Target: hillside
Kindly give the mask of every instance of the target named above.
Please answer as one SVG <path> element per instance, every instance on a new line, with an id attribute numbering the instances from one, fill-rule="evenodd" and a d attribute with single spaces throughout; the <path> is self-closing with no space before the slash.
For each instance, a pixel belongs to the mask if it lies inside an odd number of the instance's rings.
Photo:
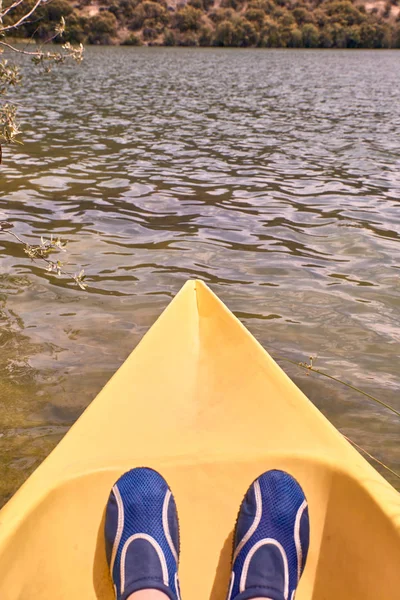
<path id="1" fill-rule="evenodd" d="M 74 43 L 139 45 L 267 47 L 346 48 L 400 48 L 400 0 L 186 0 L 98 0 L 94 2 L 87 0 L 52 0 L 36 12 L 34 20 L 21 29 L 20 35 L 45 40 L 51 37 L 58 22 L 63 16 L 66 22 L 66 30 L 62 40 Z"/>

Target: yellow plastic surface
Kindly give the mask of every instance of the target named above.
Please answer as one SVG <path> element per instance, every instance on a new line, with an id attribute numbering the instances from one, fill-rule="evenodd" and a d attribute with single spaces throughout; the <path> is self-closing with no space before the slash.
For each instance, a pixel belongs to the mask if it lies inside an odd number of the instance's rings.
<path id="1" fill-rule="evenodd" d="M 176 497 L 181 527 L 181 556 L 180 575 L 183 600 L 224 600 L 229 579 L 232 533 L 240 502 L 248 486 L 259 474 L 270 468 L 285 469 L 298 479 L 310 501 L 311 543 L 307 565 L 296 600 L 400 600 L 400 495 L 350 446 L 333 426 L 315 408 L 241 324 L 202 282 L 189 281 L 62 441 L 0 512 L 0 600 L 110 600 L 114 597 L 106 563 L 103 536 L 104 509 L 112 483 L 129 467 L 147 465 L 158 469 L 167 479 Z"/>

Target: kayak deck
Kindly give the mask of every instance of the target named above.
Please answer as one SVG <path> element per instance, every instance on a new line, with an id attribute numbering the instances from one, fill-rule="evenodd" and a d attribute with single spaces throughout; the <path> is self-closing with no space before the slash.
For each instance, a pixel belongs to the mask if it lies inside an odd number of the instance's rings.
<path id="1" fill-rule="evenodd" d="M 202 282 L 189 281 L 52 453 L 32 475 L 0 513 L 0 599 L 5 600 L 58 600 L 76 598 L 107 600 L 114 598 L 105 558 L 103 530 L 105 505 L 111 486 L 123 472 L 135 466 L 150 466 L 160 471 L 170 485 L 176 498 L 181 528 L 181 553 L 180 574 L 182 598 L 225 600 L 229 578 L 233 527 L 241 500 L 249 484 L 266 469 L 277 468 L 289 471 L 301 483 L 309 502 L 311 541 L 307 564 L 296 600 L 396 600 L 400 590 L 400 496 L 351 446 L 317 410 L 241 324 Z"/>

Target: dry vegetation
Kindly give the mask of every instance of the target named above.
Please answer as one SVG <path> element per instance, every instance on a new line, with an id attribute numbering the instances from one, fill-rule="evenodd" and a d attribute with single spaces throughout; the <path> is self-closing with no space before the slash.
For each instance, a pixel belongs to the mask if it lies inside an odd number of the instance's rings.
<path id="1" fill-rule="evenodd" d="M 98 44 L 209 46 L 260 47 L 351 48 L 377 48 L 400 47 L 400 0 L 377 1 L 343 0 L 191 0 L 184 2 L 172 0 L 100 0 L 96 3 L 86 0 L 75 2 L 64 0 L 52 0 L 40 6 L 32 20 L 19 29 L 19 35 L 45 40 L 53 34 L 55 25 L 64 16 L 66 23 L 65 33 L 58 40 L 64 42 Z"/>

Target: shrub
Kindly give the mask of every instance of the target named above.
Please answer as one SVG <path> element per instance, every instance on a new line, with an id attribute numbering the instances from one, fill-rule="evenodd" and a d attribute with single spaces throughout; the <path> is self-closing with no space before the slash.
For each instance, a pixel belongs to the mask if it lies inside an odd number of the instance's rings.
<path id="1" fill-rule="evenodd" d="M 381 24 L 377 25 L 377 31 L 378 37 L 380 40 L 380 46 L 377 46 L 383 48 L 387 48 L 391 47 L 392 39 L 392 29 L 386 24 Z"/>
<path id="2" fill-rule="evenodd" d="M 389 18 L 392 8 L 392 4 L 390 0 L 388 0 L 385 5 L 384 12 L 383 10 L 382 16 L 385 18 Z"/>
<path id="3" fill-rule="evenodd" d="M 392 42 L 392 46 L 395 48 L 400 48 L 400 27 L 398 27 L 393 31 Z"/>
<path id="4" fill-rule="evenodd" d="M 142 4 L 139 4 L 134 10 L 129 22 L 129 28 L 133 30 L 137 30 L 142 28 L 146 19 L 146 14 L 145 9 Z"/>
<path id="5" fill-rule="evenodd" d="M 42 40 L 46 40 L 54 36 L 55 31 L 55 27 L 60 21 L 62 17 L 66 18 L 73 13 L 73 8 L 67 0 L 54 0 L 53 2 L 40 5 L 35 12 L 34 18 L 29 19 L 20 27 L 13 31 L 13 36 L 18 37 L 34 37 Z M 24 16 L 29 8 L 33 8 L 34 2 L 30 0 L 19 4 L 4 17 L 4 26 L 11 25 Z M 4 4 L 11 5 L 14 4 L 10 1 Z"/>
<path id="6" fill-rule="evenodd" d="M 45 21 L 44 22 L 39 24 L 40 25 L 36 25 L 34 32 L 31 34 L 34 35 L 36 39 L 37 38 L 44 42 L 46 42 L 50 40 L 54 35 L 54 29 L 53 25 L 55 25 Z"/>
<path id="7" fill-rule="evenodd" d="M 296 22 L 294 18 L 291 13 L 287 12 L 286 12 L 280 17 L 279 22 L 280 26 L 285 28 L 289 28 L 294 25 L 295 25 Z"/>
<path id="8" fill-rule="evenodd" d="M 375 48 L 380 48 L 385 47 L 385 29 L 382 25 L 378 24 L 367 23 L 363 23 L 360 27 L 360 44 L 362 47 Z"/>
<path id="9" fill-rule="evenodd" d="M 285 9 L 284 9 L 280 7 L 276 6 L 273 11 L 271 15 L 274 19 L 278 19 L 282 17 L 285 13 Z"/>
<path id="10" fill-rule="evenodd" d="M 200 10 L 202 11 L 206 10 L 204 8 L 203 0 L 189 0 L 187 4 L 189 5 L 187 6 L 192 6 L 192 7 Z"/>
<path id="11" fill-rule="evenodd" d="M 322 29 L 320 33 L 319 44 L 322 48 L 330 48 L 333 46 L 334 42 L 332 28 L 328 26 Z"/>
<path id="12" fill-rule="evenodd" d="M 237 16 L 234 20 L 225 20 L 218 24 L 215 36 L 215 45 L 221 46 L 225 46 L 248 47 L 257 45 L 259 40 L 259 36 L 254 25 L 247 20 Z"/>
<path id="13" fill-rule="evenodd" d="M 313 19 L 314 24 L 316 24 L 321 28 L 325 26 L 328 22 L 329 18 L 325 12 L 325 11 L 319 8 L 314 11 L 312 16 L 313 16 L 314 21 Z"/>
<path id="14" fill-rule="evenodd" d="M 357 7 L 356 7 L 347 0 L 336 0 L 333 2 L 329 2 L 326 6 L 326 10 L 327 14 L 331 17 L 331 21 L 339 23 L 346 26 L 351 26 L 356 24 L 360 24 L 366 19 L 365 14 L 361 13 Z"/>
<path id="15" fill-rule="evenodd" d="M 143 39 L 146 41 L 151 41 L 155 40 L 158 36 L 158 32 L 156 28 L 147 26 L 143 28 Z"/>
<path id="16" fill-rule="evenodd" d="M 306 23 L 314 23 L 314 19 L 313 15 L 310 11 L 303 7 L 296 7 L 292 12 L 292 14 L 296 21 L 299 25 L 302 25 Z"/>
<path id="17" fill-rule="evenodd" d="M 130 34 L 128 37 L 123 40 L 122 45 L 127 46 L 140 46 L 142 45 L 142 41 L 141 40 L 138 36 L 134 34 Z"/>
<path id="18" fill-rule="evenodd" d="M 145 26 L 153 26 L 157 23 L 161 25 L 161 30 L 169 21 L 169 15 L 167 9 L 160 3 L 149 0 L 138 5 L 133 12 L 132 18 L 129 23 L 129 28 L 133 30 L 138 30 Z M 151 21 L 151 24 L 150 24 L 146 21 Z"/>
<path id="19" fill-rule="evenodd" d="M 172 30 L 167 30 L 164 35 L 164 45 L 167 46 L 175 46 L 176 44 L 176 40 L 175 35 Z"/>
<path id="20" fill-rule="evenodd" d="M 112 43 L 112 39 L 117 35 L 117 19 L 112 13 L 104 12 L 87 20 L 88 36 L 88 40 L 90 44 L 102 44 L 106 45 Z"/>
<path id="21" fill-rule="evenodd" d="M 217 26 L 215 34 L 215 45 L 220 46 L 233 46 L 235 39 L 235 28 L 231 20 L 226 20 L 221 22 Z"/>
<path id="22" fill-rule="evenodd" d="M 256 46 L 259 41 L 259 35 L 254 25 L 246 19 L 242 19 L 238 24 L 237 28 L 239 40 L 239 45 L 242 47 L 247 47 Z"/>
<path id="23" fill-rule="evenodd" d="M 360 47 L 361 43 L 360 27 L 356 25 L 354 25 L 354 26 L 346 28 L 346 47 L 349 48 L 356 48 Z"/>
<path id="24" fill-rule="evenodd" d="M 275 21 L 267 20 L 265 23 L 260 35 L 259 45 L 263 47 L 282 47 L 282 41 L 280 33 L 280 29 Z"/>
<path id="25" fill-rule="evenodd" d="M 329 47 L 350 48 L 365 47 L 376 48 L 400 46 L 400 13 L 396 19 L 392 5 L 399 5 L 400 0 L 385 0 L 379 9 L 376 5 L 371 12 L 363 6 L 358 6 L 355 0 L 221 0 L 221 4 L 213 10 L 214 0 L 178 0 L 177 9 L 167 5 L 167 0 L 98 0 L 99 13 L 91 17 L 83 16 L 77 11 L 91 5 L 90 0 L 48 0 L 39 7 L 33 20 L 28 20 L 16 31 L 16 35 L 31 36 L 46 41 L 54 36 L 56 25 L 63 16 L 66 21 L 66 31 L 55 42 L 108 44 L 118 40 L 118 31 L 124 31 L 126 27 L 133 31 L 142 31 L 140 35 L 129 35 L 121 42 L 125 45 L 140 45 L 142 38 L 150 45 L 159 44 L 161 34 L 165 45 L 196 45 L 292 47 Z M 18 5 L 13 10 L 14 17 L 23 16 L 25 7 Z M 4 25 L 11 24 L 9 15 L 4 16 Z M 26 0 L 26 4 L 33 6 L 36 0 Z M 4 0 L 7 5 L 14 0 Z"/>
<path id="26" fill-rule="evenodd" d="M 213 5 L 214 7 L 214 0 L 203 0 L 203 6 L 205 11 L 209 11 L 209 10 Z"/>
<path id="27" fill-rule="evenodd" d="M 190 47 L 194 47 L 199 45 L 197 36 L 196 35 L 193 31 L 187 31 L 185 32 L 179 36 L 177 42 L 179 46 Z"/>
<path id="28" fill-rule="evenodd" d="M 221 2 L 220 6 L 223 8 L 231 8 L 236 11 L 240 10 L 244 2 L 244 0 L 221 0 Z"/>
<path id="29" fill-rule="evenodd" d="M 202 11 L 191 6 L 187 6 L 177 11 L 174 18 L 174 22 L 175 26 L 178 30 L 182 32 L 189 31 L 196 31 L 200 29 L 202 17 L 203 15 Z"/>
<path id="30" fill-rule="evenodd" d="M 54 21 L 59 22 L 61 19 L 61 17 L 66 17 L 73 12 L 73 8 L 67 0 L 54 0 L 43 6 L 45 12 L 43 16 L 50 21 Z"/>
<path id="31" fill-rule="evenodd" d="M 307 48 L 313 48 L 318 47 L 319 43 L 319 34 L 318 30 L 314 25 L 310 23 L 305 23 L 302 28 L 302 34 L 303 46 Z"/>
<path id="32" fill-rule="evenodd" d="M 302 47 L 303 41 L 302 32 L 298 27 L 295 27 L 291 28 L 289 37 L 287 42 L 287 46 L 295 48 Z"/>
<path id="33" fill-rule="evenodd" d="M 213 37 L 213 33 L 212 31 L 209 27 L 205 26 L 201 28 L 199 38 L 199 45 L 202 46 L 210 46 L 212 45 Z"/>
<path id="34" fill-rule="evenodd" d="M 264 21 L 265 17 L 265 13 L 262 9 L 258 8 L 249 8 L 244 15 L 247 20 L 251 22 L 255 25 L 259 27 L 261 27 Z"/>
<path id="35" fill-rule="evenodd" d="M 134 11 L 140 2 L 140 0 L 116 0 L 111 3 L 108 9 L 110 13 L 111 12 L 119 19 L 124 21 L 128 21 L 132 19 L 134 15 Z"/>
<path id="36" fill-rule="evenodd" d="M 347 40 L 345 28 L 341 25 L 337 23 L 335 23 L 331 26 L 331 30 L 333 39 L 333 44 L 335 47 L 342 48 L 346 48 L 347 46 Z"/>
<path id="37" fill-rule="evenodd" d="M 69 42 L 72 44 L 82 43 L 86 40 L 87 18 L 79 16 L 74 13 L 66 19 L 66 29 L 64 33 L 60 38 L 56 38 L 55 41 L 61 41 L 62 43 Z"/>
<path id="38" fill-rule="evenodd" d="M 258 9 L 262 10 L 265 14 L 271 14 L 275 11 L 276 7 L 274 3 L 270 0 L 251 0 L 248 5 L 248 9 Z"/>
<path id="39" fill-rule="evenodd" d="M 216 24 L 220 23 L 224 21 L 229 21 L 233 19 L 235 15 L 235 12 L 231 9 L 219 9 L 217 10 L 212 12 L 209 16 L 210 20 L 214 22 Z"/>

